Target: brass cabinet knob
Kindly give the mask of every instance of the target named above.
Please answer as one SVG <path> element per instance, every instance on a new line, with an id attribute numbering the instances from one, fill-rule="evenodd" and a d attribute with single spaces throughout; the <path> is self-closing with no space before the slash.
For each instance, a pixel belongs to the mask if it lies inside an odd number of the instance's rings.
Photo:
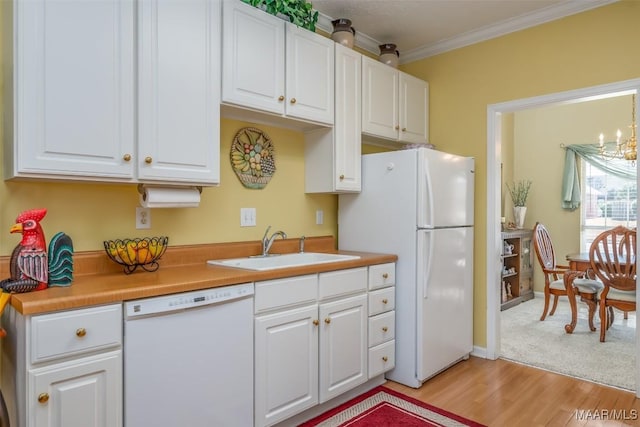
<path id="1" fill-rule="evenodd" d="M 399 125 L 396 125 L 395 128 L 395 130 L 399 130 Z"/>
<path id="2" fill-rule="evenodd" d="M 342 181 L 346 178 L 345 177 L 343 174 L 339 176 L 339 180 Z"/>
<path id="3" fill-rule="evenodd" d="M 402 130 L 402 132 L 406 132 L 406 128 L 403 127 Z"/>
<path id="4" fill-rule="evenodd" d="M 326 324 L 330 324 L 331 323 L 331 319 L 329 318 L 325 318 L 324 321 Z"/>
<path id="5" fill-rule="evenodd" d="M 383 273 L 382 275 L 383 279 L 387 279 L 389 277 L 388 273 Z"/>
<path id="6" fill-rule="evenodd" d="M 278 101 L 282 101 L 286 98 L 282 95 L 278 97 Z"/>
<path id="7" fill-rule="evenodd" d="M 385 363 L 386 362 L 388 361 L 388 357 L 387 356 L 383 356 L 382 359 Z"/>
<path id="8" fill-rule="evenodd" d="M 312 321 L 314 322 L 312 322 L 314 326 L 318 326 L 319 325 L 319 321 L 316 319 L 314 320 Z"/>
<path id="9" fill-rule="evenodd" d="M 124 161 L 129 162 L 131 159 L 132 158 L 130 154 L 128 154 L 128 153 L 124 155 L 123 158 Z"/>
<path id="10" fill-rule="evenodd" d="M 383 325 L 382 330 L 383 332 L 387 332 L 388 331 L 388 327 L 384 326 Z"/>
<path id="11" fill-rule="evenodd" d="M 78 328 L 76 331 L 76 336 L 79 337 L 84 337 L 86 334 L 86 329 L 84 328 Z"/>
<path id="12" fill-rule="evenodd" d="M 290 102 L 291 104 L 295 104 L 297 102 L 296 98 L 291 98 Z"/>
<path id="13" fill-rule="evenodd" d="M 49 394 L 47 393 L 41 393 L 38 397 L 38 402 L 42 404 L 47 403 L 49 399 Z"/>
<path id="14" fill-rule="evenodd" d="M 145 163 L 150 164 L 151 164 L 153 160 L 152 157 L 148 156 L 146 157 L 145 158 Z"/>
<path id="15" fill-rule="evenodd" d="M 382 300 L 383 305 L 384 304 L 387 304 L 388 302 L 388 298 L 387 300 L 386 298 Z"/>

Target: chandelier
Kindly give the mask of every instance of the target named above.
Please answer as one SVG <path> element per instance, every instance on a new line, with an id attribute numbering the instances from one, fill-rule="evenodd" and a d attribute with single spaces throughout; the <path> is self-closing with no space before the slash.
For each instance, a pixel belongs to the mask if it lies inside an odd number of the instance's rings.
<path id="1" fill-rule="evenodd" d="M 632 123 L 629 127 L 631 128 L 631 136 L 627 139 L 621 142 L 621 131 L 617 130 L 617 138 L 614 152 L 605 148 L 604 139 L 604 135 L 601 133 L 599 137 L 599 152 L 602 157 L 608 160 L 615 159 L 623 159 L 631 161 L 634 163 L 637 159 L 636 119 L 636 95 L 632 94 Z"/>

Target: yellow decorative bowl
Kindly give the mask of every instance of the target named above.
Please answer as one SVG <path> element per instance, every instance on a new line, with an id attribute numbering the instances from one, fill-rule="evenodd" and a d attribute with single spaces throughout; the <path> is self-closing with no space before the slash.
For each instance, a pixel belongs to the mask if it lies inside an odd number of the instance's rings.
<path id="1" fill-rule="evenodd" d="M 124 239 L 108 240 L 103 242 L 105 250 L 110 259 L 119 264 L 124 266 L 124 272 L 128 274 L 132 273 L 139 266 L 145 270 L 151 272 L 156 271 L 159 267 L 157 260 L 163 255 L 168 245 L 168 237 L 163 236 L 159 237 L 153 237 L 129 239 Z"/>

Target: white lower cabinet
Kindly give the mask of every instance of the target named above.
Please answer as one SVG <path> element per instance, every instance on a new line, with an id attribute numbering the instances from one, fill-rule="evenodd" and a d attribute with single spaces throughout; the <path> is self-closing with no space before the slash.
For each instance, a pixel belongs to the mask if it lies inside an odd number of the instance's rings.
<path id="1" fill-rule="evenodd" d="M 365 382 L 367 377 L 367 267 L 259 282 L 255 283 L 255 426 L 270 426 L 336 396 Z"/>
<path id="2" fill-rule="evenodd" d="M 317 321 L 318 308 L 315 304 L 257 317 L 255 321 L 255 346 L 256 350 L 255 365 L 255 426 L 270 425 L 318 404 L 318 330 Z"/>
<path id="3" fill-rule="evenodd" d="M 362 294 L 319 305 L 319 310 L 321 322 L 320 341 L 320 398 L 319 403 L 323 403 L 363 383 L 368 379 L 367 374 L 367 298 L 366 294 Z"/>
<path id="4" fill-rule="evenodd" d="M 2 323 L 8 333 L 3 343 L 2 378 L 2 389 L 7 405 L 12 426 L 21 427 L 115 427 L 122 426 L 123 401 L 122 384 L 122 310 L 120 304 L 109 305 L 30 316 L 23 316 L 10 306 L 3 312 Z"/>
<path id="5" fill-rule="evenodd" d="M 370 266 L 368 281 L 369 286 L 368 303 L 369 310 L 368 327 L 368 377 L 371 378 L 395 368 L 395 262 Z"/>
<path id="6" fill-rule="evenodd" d="M 122 351 L 115 351 L 98 356 L 88 357 L 80 360 L 29 371 L 29 388 L 34 391 L 36 402 L 32 402 L 33 416 L 31 425 L 35 427 L 106 427 L 122 425 L 121 416 L 122 400 L 121 385 L 122 365 Z"/>

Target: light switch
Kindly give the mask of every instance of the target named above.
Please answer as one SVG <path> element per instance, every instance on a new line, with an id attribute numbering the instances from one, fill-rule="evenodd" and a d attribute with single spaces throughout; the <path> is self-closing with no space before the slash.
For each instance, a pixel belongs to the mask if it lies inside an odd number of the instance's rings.
<path id="1" fill-rule="evenodd" d="M 322 225 L 323 223 L 323 210 L 317 210 L 316 213 L 316 224 L 318 225 Z"/>
<path id="2" fill-rule="evenodd" d="M 256 226 L 256 208 L 240 208 L 240 227 Z"/>

